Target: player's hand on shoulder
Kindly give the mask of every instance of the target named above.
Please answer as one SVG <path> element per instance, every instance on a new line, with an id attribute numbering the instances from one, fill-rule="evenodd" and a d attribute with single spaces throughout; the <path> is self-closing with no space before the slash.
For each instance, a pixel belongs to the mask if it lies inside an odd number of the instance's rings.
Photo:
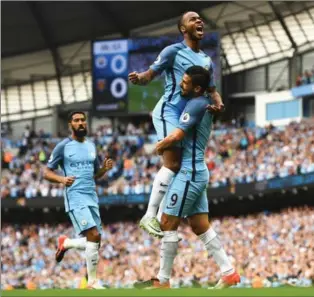
<path id="1" fill-rule="evenodd" d="M 135 85 L 139 83 L 139 74 L 137 72 L 133 72 L 129 74 L 128 77 L 131 83 L 135 84 Z"/>
<path id="2" fill-rule="evenodd" d="M 225 107 L 224 104 L 218 104 L 220 105 L 213 104 L 211 105 L 207 105 L 206 109 L 208 109 L 206 110 L 213 114 L 219 114 L 224 112 L 225 111 Z"/>
<path id="3" fill-rule="evenodd" d="M 112 169 L 113 165 L 113 160 L 109 158 L 106 158 L 104 161 L 104 166 L 107 171 L 111 169 Z"/>
<path id="4" fill-rule="evenodd" d="M 67 176 L 69 177 L 64 177 L 63 180 L 62 184 L 63 184 L 68 187 L 72 185 L 74 183 L 75 179 L 75 177 L 73 176 Z"/>

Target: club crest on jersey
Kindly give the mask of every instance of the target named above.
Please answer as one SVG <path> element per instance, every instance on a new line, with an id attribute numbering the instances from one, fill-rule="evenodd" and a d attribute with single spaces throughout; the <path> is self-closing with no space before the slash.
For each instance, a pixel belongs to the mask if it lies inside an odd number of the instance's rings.
<path id="1" fill-rule="evenodd" d="M 96 156 L 95 152 L 91 152 L 90 154 L 93 159 L 97 158 L 96 157 Z"/>
<path id="2" fill-rule="evenodd" d="M 86 226 L 87 225 L 87 221 L 85 219 L 81 221 L 81 224 L 82 226 Z"/>
<path id="3" fill-rule="evenodd" d="M 190 116 L 189 113 L 185 113 L 182 118 L 182 122 L 188 122 L 190 120 Z"/>

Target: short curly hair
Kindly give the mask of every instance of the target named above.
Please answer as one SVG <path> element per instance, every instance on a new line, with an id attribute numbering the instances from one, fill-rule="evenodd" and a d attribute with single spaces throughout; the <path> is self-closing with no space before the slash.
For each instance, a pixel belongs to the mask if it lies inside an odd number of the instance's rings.
<path id="1" fill-rule="evenodd" d="M 210 80 L 210 75 L 209 71 L 204 68 L 200 66 L 195 65 L 188 68 L 185 72 L 185 74 L 189 75 L 191 77 L 193 86 L 200 86 L 203 92 L 204 91 L 208 88 L 208 87 Z"/>
<path id="2" fill-rule="evenodd" d="M 73 111 L 69 113 L 68 116 L 68 122 L 70 123 L 72 121 L 73 115 L 77 114 L 81 114 L 84 115 L 84 116 L 86 120 L 86 114 L 84 112 L 80 111 Z"/>
<path id="3" fill-rule="evenodd" d="M 183 34 L 180 28 L 183 24 L 183 19 L 186 13 L 187 15 L 187 13 L 191 11 L 186 11 L 182 14 L 181 15 L 179 19 L 177 24 L 178 28 L 178 29 L 181 35 L 182 34 L 183 36 Z"/>

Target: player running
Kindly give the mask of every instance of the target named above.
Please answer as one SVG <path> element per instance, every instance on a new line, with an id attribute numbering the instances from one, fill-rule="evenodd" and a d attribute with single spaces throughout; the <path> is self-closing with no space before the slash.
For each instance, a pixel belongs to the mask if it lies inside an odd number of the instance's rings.
<path id="1" fill-rule="evenodd" d="M 171 45 L 162 50 L 156 60 L 147 71 L 141 73 L 133 72 L 129 74 L 129 80 L 134 84 L 141 85 L 145 85 L 149 83 L 158 75 L 165 71 L 165 93 L 159 101 L 153 111 L 153 123 L 157 133 L 158 139 L 161 140 L 171 133 L 178 125 L 180 116 L 186 105 L 186 100 L 180 96 L 180 83 L 184 73 L 190 66 L 196 65 L 201 66 L 208 70 L 210 74 L 210 82 L 206 88 L 216 105 L 210 105 L 203 107 L 214 113 L 223 109 L 223 104 L 220 96 L 215 87 L 213 68 L 213 64 L 210 57 L 200 50 L 200 43 L 204 34 L 204 23 L 200 16 L 195 12 L 186 12 L 181 17 L 178 23 L 178 29 L 184 38 L 183 42 Z M 175 145 L 164 150 L 162 155 L 163 159 L 163 166 L 158 172 L 155 178 L 148 206 L 146 213 L 140 222 L 140 227 L 152 235 L 159 237 L 163 236 L 158 220 L 156 218 L 157 211 L 162 199 L 166 192 L 171 181 L 180 168 L 181 162 L 181 149 L 180 145 Z"/>
<path id="2" fill-rule="evenodd" d="M 178 236 L 177 229 L 182 218 L 188 218 L 188 221 L 193 231 L 204 244 L 208 252 L 214 259 L 221 271 L 222 277 L 214 288 L 224 288 L 237 284 L 240 280 L 240 276 L 233 268 L 224 250 L 216 233 L 211 226 L 208 217 L 208 202 L 206 193 L 209 177 L 209 173 L 205 162 L 204 155 L 210 134 L 210 129 L 212 122 L 212 115 L 206 111 L 206 107 L 209 103 L 209 99 L 203 96 L 210 78 L 207 70 L 199 66 L 193 66 L 188 69 L 184 75 L 181 84 L 182 91 L 181 94 L 186 98 L 191 99 L 187 104 L 182 114 L 177 128 L 169 135 L 156 145 L 157 152 L 160 154 L 166 149 L 172 146 L 176 143 L 183 141 L 183 148 L 182 163 L 180 171 L 175 177 L 165 197 L 165 203 L 161 220 L 161 228 L 164 234 L 162 241 L 160 260 L 160 269 L 157 278 L 142 282 L 137 282 L 134 286 L 138 288 L 170 288 L 169 282 L 173 265 L 174 259 L 177 254 L 178 244 Z"/>
<path id="3" fill-rule="evenodd" d="M 75 239 L 71 239 L 63 235 L 58 238 L 58 248 L 56 254 L 56 261 L 61 262 L 66 251 L 72 248 L 81 250 L 85 250 L 88 280 L 88 288 L 95 289 L 105 289 L 99 284 L 96 273 L 99 257 L 99 252 L 101 237 L 101 220 L 99 212 L 98 198 L 96 192 L 95 183 L 95 179 L 102 177 L 105 173 L 112 168 L 112 159 L 105 159 L 102 167 L 100 167 L 95 144 L 86 138 L 87 130 L 86 115 L 82 112 L 77 111 L 71 113 L 68 118 L 69 126 L 73 134 L 56 145 L 51 155 L 44 173 L 44 178 L 51 182 L 60 183 L 65 185 L 64 195 L 65 205 L 65 209 L 69 216 L 75 229 L 76 233 L 83 237 Z M 64 176 L 59 175 L 54 172 L 59 166 L 63 169 Z"/>

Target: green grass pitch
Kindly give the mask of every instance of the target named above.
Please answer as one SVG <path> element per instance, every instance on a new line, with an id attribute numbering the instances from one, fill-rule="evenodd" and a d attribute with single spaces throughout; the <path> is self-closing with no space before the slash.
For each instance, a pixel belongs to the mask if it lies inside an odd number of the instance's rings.
<path id="1" fill-rule="evenodd" d="M 159 290 L 147 290 L 125 289 L 90 290 L 61 290 L 57 289 L 49 290 L 36 290 L 32 291 L 24 290 L 2 291 L 0 296 L 22 297 L 26 296 L 31 297 L 77 297 L 108 296 L 106 297 L 115 296 L 143 296 L 141 297 L 174 296 L 180 297 L 183 296 L 206 296 L 213 297 L 218 296 L 235 297 L 239 296 L 248 297 L 255 297 L 272 296 L 283 297 L 288 296 L 292 297 L 296 296 L 301 297 L 310 296 L 314 297 L 314 287 L 307 288 L 284 287 L 286 288 L 273 288 L 251 289 L 232 289 L 218 290 L 196 289 L 181 289 Z"/>
<path id="2" fill-rule="evenodd" d="M 144 112 L 151 112 L 154 108 L 156 104 L 164 93 L 164 79 L 156 79 L 146 86 L 137 86 L 129 84 L 128 90 L 128 94 L 129 102 L 128 101 L 129 108 L 129 112 L 135 112 L 133 113 Z M 145 94 L 146 92 L 146 98 Z"/>

